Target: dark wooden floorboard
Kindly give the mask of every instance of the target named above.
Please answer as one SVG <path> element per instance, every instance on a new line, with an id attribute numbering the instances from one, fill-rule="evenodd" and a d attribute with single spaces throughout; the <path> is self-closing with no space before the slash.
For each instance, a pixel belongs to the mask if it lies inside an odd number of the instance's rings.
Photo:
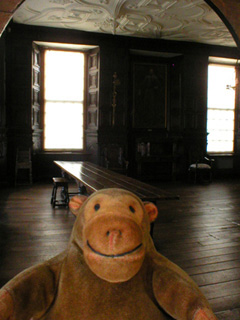
<path id="1" fill-rule="evenodd" d="M 180 195 L 180 200 L 166 200 L 158 202 L 159 214 L 154 227 L 154 240 L 157 250 L 183 268 L 198 284 L 209 300 L 210 304 L 220 320 L 240 320 L 240 180 L 216 181 L 209 185 L 195 185 L 175 183 L 164 183 L 154 184 L 169 192 Z M 50 204 L 52 184 L 34 184 L 30 186 L 2 189 L 0 193 L 0 287 L 23 269 L 50 258 L 66 249 L 71 231 L 75 218 L 66 207 L 57 207 L 53 209 Z M 71 188 L 76 188 L 73 184 Z"/>
<path id="2" fill-rule="evenodd" d="M 155 225 L 154 234 L 154 240 L 158 251 L 182 267 L 198 284 L 203 292 L 207 297 L 212 307 L 219 319 L 229 320 L 240 319 L 240 209 L 240 181 L 236 180 L 232 181 L 218 181 L 206 186 L 194 185 L 165 184 L 167 191 L 177 192 L 180 196 L 180 200 L 162 203 L 158 204 L 160 214 Z M 164 187 L 161 183 L 160 187 Z"/>
<path id="3" fill-rule="evenodd" d="M 240 318 L 240 309 L 238 308 L 239 309 L 227 310 L 229 311 L 220 312 L 218 315 L 218 319 L 221 320 L 231 319 L 232 320 L 239 320 Z"/>

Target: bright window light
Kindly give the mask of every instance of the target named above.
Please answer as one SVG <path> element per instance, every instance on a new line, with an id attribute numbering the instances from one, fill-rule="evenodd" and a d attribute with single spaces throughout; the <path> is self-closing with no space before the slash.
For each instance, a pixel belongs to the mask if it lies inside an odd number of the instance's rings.
<path id="1" fill-rule="evenodd" d="M 218 65 L 210 64 L 208 70 L 208 101 L 207 124 L 208 139 L 207 152 L 233 152 L 234 148 L 234 131 L 235 109 L 235 66 Z"/>
<path id="2" fill-rule="evenodd" d="M 52 50 L 46 50 L 45 55 L 45 69 L 44 76 L 45 94 L 44 98 L 45 102 L 44 125 L 44 148 L 53 150 L 60 149 L 83 149 L 83 124 L 83 110 L 84 88 L 84 54 L 79 52 L 60 51 Z"/>

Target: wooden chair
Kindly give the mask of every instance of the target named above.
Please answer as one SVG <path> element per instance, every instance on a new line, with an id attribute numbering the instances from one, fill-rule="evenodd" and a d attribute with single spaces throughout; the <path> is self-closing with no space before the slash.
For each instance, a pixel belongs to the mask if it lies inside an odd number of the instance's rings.
<path id="1" fill-rule="evenodd" d="M 202 158 L 191 164 L 190 165 L 188 169 L 189 180 L 193 180 L 195 184 L 196 183 L 198 182 L 201 183 L 211 183 L 212 181 L 212 165 L 214 161 L 214 159 L 210 159 L 210 158 L 206 156 Z"/>
<path id="2" fill-rule="evenodd" d="M 19 180 L 21 175 L 20 171 L 27 170 L 28 170 L 28 180 L 29 184 L 32 184 L 32 167 L 31 152 L 31 148 L 26 149 L 18 148 L 17 149 L 16 157 L 15 172 L 15 186 L 18 184 L 25 184 L 26 182 L 26 178 L 24 181 L 23 179 Z"/>

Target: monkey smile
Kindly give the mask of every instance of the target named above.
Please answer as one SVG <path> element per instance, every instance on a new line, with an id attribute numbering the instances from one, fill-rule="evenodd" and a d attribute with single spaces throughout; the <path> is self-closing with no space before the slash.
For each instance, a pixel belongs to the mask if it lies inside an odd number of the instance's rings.
<path id="1" fill-rule="evenodd" d="M 114 258 L 121 257 L 132 254 L 133 253 L 139 249 L 141 246 L 142 248 L 142 244 L 141 242 L 138 246 L 131 250 L 120 254 L 109 254 L 111 255 L 101 253 L 96 250 L 90 245 L 88 241 L 87 240 L 87 245 L 91 250 L 92 251 L 96 254 L 104 257 L 110 258 Z"/>

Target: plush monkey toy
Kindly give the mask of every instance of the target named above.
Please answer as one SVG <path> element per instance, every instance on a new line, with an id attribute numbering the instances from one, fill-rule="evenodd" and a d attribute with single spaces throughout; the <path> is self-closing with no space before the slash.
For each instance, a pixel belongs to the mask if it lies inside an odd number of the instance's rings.
<path id="1" fill-rule="evenodd" d="M 156 251 L 149 233 L 150 229 L 150 224 L 157 216 L 158 212 L 156 206 L 151 203 L 144 203 L 132 193 L 121 189 L 105 189 L 92 194 L 89 198 L 82 196 L 73 197 L 69 204 L 71 211 L 77 216 L 67 250 L 61 254 L 48 261 L 28 269 L 9 281 L 0 291 L 0 320 L 34 320 L 38 319 L 57 320 L 162 320 L 172 318 L 182 320 L 217 320 L 207 301 L 196 285 L 186 273 Z"/>

